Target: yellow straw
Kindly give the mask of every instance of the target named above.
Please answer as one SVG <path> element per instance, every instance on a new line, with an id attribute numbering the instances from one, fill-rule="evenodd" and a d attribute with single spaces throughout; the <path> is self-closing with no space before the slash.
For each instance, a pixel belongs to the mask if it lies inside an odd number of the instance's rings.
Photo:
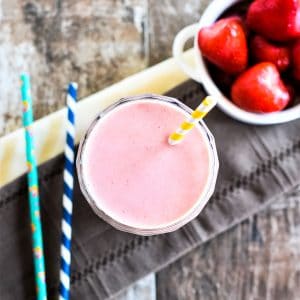
<path id="1" fill-rule="evenodd" d="M 175 132 L 170 135 L 168 141 L 170 145 L 175 145 L 179 143 L 184 139 L 185 135 L 193 129 L 195 125 L 199 120 L 204 118 L 206 115 L 217 103 L 216 99 L 210 96 L 207 96 L 196 109 L 192 112 L 191 116 L 187 120 L 183 122 L 179 128 Z"/>

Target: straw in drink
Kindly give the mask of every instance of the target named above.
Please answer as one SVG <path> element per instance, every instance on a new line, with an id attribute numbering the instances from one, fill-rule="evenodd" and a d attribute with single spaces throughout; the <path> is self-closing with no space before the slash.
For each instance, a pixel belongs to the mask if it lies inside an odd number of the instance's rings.
<path id="1" fill-rule="evenodd" d="M 175 145 L 179 143 L 183 140 L 187 133 L 189 133 L 194 127 L 197 122 L 205 117 L 206 115 L 217 103 L 216 99 L 208 95 L 192 113 L 190 117 L 180 125 L 180 126 L 175 132 L 170 135 L 168 140 L 170 145 Z"/>

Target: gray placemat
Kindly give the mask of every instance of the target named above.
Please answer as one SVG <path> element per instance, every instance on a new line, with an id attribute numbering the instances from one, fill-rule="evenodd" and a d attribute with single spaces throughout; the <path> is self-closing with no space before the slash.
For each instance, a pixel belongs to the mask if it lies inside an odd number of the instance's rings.
<path id="1" fill-rule="evenodd" d="M 104 299 L 114 294 L 148 273 L 160 269 L 197 246 L 265 207 L 281 194 L 300 183 L 300 120 L 281 125 L 260 127 L 247 125 L 234 121 L 216 109 L 205 119 L 215 137 L 220 161 L 220 170 L 215 194 L 199 217 L 176 232 L 159 236 L 145 237 L 137 236 L 117 231 L 96 217 L 85 201 L 76 183 L 75 189 L 71 292 L 72 299 Z M 31 253 L 31 241 L 27 201 L 26 178 L 23 176 L 0 190 L 0 299 L 34 299 L 34 280 Z M 63 157 L 59 156 L 40 167 L 40 178 L 42 206 L 42 214 L 45 242 L 47 277 L 50 299 L 54 299 L 57 295 L 59 263 L 60 222 L 61 210 Z M 168 94 L 179 99 L 194 108 L 205 94 L 200 85 L 190 81 L 173 90 Z"/>

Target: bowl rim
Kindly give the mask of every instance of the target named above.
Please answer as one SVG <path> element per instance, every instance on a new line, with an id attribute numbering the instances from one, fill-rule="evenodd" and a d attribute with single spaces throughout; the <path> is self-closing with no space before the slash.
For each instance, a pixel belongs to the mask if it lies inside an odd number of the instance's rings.
<path id="1" fill-rule="evenodd" d="M 290 121 L 300 118 L 300 103 L 294 106 L 278 112 L 268 113 L 262 113 L 262 114 L 245 111 L 237 106 L 222 93 L 214 82 L 209 73 L 200 50 L 197 44 L 197 34 L 195 34 L 194 41 L 194 49 L 196 61 L 196 66 L 201 77 L 201 82 L 208 93 L 218 97 L 218 106 L 223 112 L 240 121 L 251 124 L 264 125 L 284 123 Z M 214 0 L 204 11 L 198 23 L 198 29 L 196 33 L 202 28 L 210 25 L 216 21 L 224 11 L 233 5 L 239 2 L 243 2 L 245 0 Z"/>

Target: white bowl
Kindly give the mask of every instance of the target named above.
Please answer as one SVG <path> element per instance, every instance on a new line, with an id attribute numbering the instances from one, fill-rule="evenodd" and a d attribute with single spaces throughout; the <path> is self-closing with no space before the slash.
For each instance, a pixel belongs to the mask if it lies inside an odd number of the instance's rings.
<path id="1" fill-rule="evenodd" d="M 188 26 L 181 30 L 176 36 L 173 45 L 173 55 L 175 59 L 184 72 L 190 77 L 203 85 L 207 93 L 218 98 L 218 107 L 224 112 L 235 119 L 247 123 L 261 125 L 275 124 L 287 122 L 295 119 L 300 118 L 300 104 L 279 112 L 269 113 L 262 113 L 264 114 L 248 112 L 242 109 L 237 106 L 225 96 L 221 92 L 212 79 L 208 71 L 197 43 L 197 34 L 201 28 L 211 25 L 231 6 L 242 1 L 238 0 L 214 0 L 207 8 L 204 12 L 199 22 Z M 194 54 L 196 63 L 194 68 L 190 66 L 184 61 L 183 56 L 184 47 L 186 43 L 190 38 L 194 38 Z"/>

